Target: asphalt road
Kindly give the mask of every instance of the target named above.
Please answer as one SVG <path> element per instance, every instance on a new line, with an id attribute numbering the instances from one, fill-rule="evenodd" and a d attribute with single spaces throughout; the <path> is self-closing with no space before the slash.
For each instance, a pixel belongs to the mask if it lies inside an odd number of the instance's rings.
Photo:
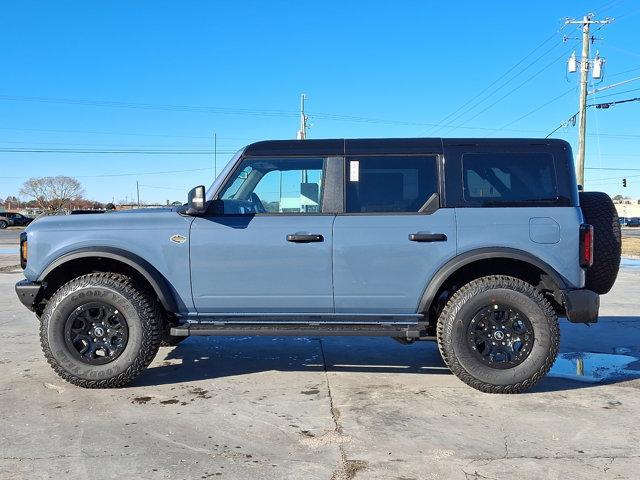
<path id="1" fill-rule="evenodd" d="M 19 238 L 20 232 L 24 230 L 23 228 L 14 227 L 10 227 L 6 229 L 0 229 L 0 246 L 17 245 L 19 242 Z"/>
<path id="2" fill-rule="evenodd" d="M 640 237 L 640 227 L 635 227 L 627 228 L 623 227 L 622 230 L 622 236 L 625 237 Z"/>
<path id="3" fill-rule="evenodd" d="M 444 367 L 434 343 L 420 342 L 406 347 L 386 338 L 191 338 L 174 348 L 162 348 L 149 369 L 131 387 L 113 390 L 85 390 L 63 382 L 46 363 L 39 348 L 36 318 L 17 301 L 12 287 L 22 274 L 0 272 L 0 367 L 0 479 L 80 479 L 93 478 L 198 479 L 202 478 L 326 480 L 371 479 L 636 479 L 640 470 L 640 370 L 640 319 L 637 306 L 640 266 L 624 266 L 614 290 L 602 299 L 601 322 L 592 328 L 562 322 L 562 354 L 549 375 L 529 393 L 510 396 L 485 395 L 464 385 Z"/>

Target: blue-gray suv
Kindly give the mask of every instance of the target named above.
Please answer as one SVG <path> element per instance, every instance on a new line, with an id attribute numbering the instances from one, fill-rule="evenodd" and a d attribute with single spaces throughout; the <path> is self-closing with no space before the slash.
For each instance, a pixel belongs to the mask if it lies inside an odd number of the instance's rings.
<path id="1" fill-rule="evenodd" d="M 600 294 L 607 293 L 616 279 L 620 258 L 620 227 L 614 206 L 606 193 L 582 192 L 576 183 L 571 148 L 565 141 L 546 139 L 418 139 L 352 139 L 257 142 L 238 152 L 208 190 L 201 186 L 192 189 L 184 207 L 40 218 L 21 233 L 21 261 L 26 279 L 15 285 L 19 299 L 39 317 L 42 349 L 53 369 L 66 381 L 88 388 L 118 387 L 129 383 L 149 365 L 161 345 L 174 345 L 191 335 L 340 335 L 389 336 L 404 343 L 436 339 L 446 365 L 467 384 L 484 392 L 513 393 L 527 389 L 548 372 L 556 357 L 559 345 L 558 315 L 580 324 L 597 322 Z"/>

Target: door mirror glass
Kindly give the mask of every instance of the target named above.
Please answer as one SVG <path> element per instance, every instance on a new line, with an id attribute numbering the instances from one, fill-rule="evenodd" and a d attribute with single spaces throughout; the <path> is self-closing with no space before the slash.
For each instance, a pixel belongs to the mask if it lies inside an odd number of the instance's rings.
<path id="1" fill-rule="evenodd" d="M 205 187 L 201 185 L 194 188 L 189 192 L 188 197 L 188 208 L 186 213 L 189 215 L 196 215 L 204 213 L 206 211 L 205 192 Z"/>

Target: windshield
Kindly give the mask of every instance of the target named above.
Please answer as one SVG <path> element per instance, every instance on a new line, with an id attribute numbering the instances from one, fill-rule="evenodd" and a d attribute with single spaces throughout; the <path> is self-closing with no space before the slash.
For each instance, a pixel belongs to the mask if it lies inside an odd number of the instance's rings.
<path id="1" fill-rule="evenodd" d="M 206 190 L 206 200 L 208 201 L 213 200 L 213 196 L 216 191 L 218 191 L 221 185 L 224 180 L 236 163 L 239 158 L 242 154 L 244 150 L 244 147 L 234 154 L 234 155 L 223 169 L 214 180 L 210 187 Z"/>

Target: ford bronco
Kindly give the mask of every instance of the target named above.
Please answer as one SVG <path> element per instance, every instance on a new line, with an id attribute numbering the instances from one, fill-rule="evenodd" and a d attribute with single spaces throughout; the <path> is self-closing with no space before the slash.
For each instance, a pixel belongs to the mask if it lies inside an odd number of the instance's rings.
<path id="1" fill-rule="evenodd" d="M 483 392 L 516 393 L 529 388 L 548 372 L 558 353 L 560 333 L 557 316 L 586 325 L 597 321 L 600 295 L 610 290 L 617 276 L 620 259 L 620 226 L 613 203 L 605 193 L 579 191 L 570 146 L 564 141 L 548 139 L 418 139 L 353 139 L 255 142 L 238 152 L 208 190 L 200 185 L 189 192 L 187 204 L 181 207 L 42 218 L 30 225 L 20 237 L 21 262 L 26 279 L 16 285 L 17 296 L 39 317 L 42 349 L 53 369 L 66 381 L 88 388 L 118 387 L 129 383 L 149 365 L 161 345 L 174 345 L 191 335 L 338 335 L 389 336 L 404 343 L 435 339 L 445 363 L 462 381 Z"/>

